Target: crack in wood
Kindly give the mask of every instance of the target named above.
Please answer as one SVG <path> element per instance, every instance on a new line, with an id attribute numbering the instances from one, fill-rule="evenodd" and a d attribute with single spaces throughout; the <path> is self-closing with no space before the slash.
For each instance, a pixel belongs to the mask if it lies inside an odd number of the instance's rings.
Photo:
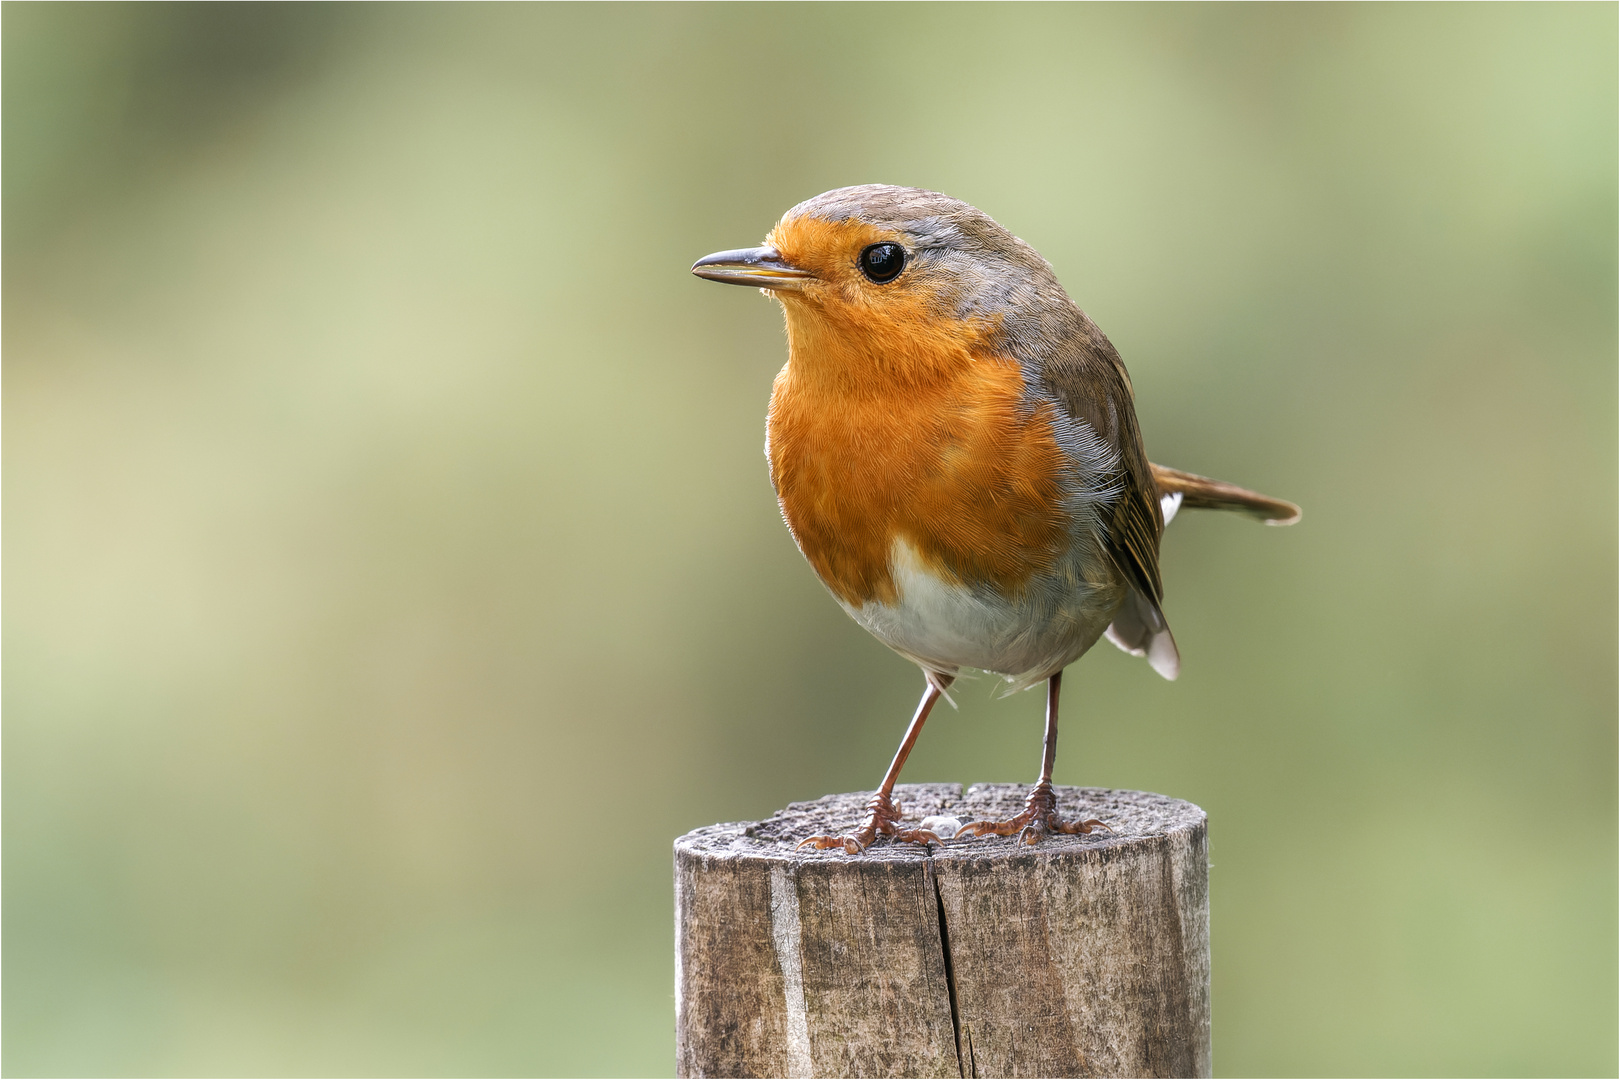
<path id="1" fill-rule="evenodd" d="M 951 1018 L 955 1042 L 959 1075 L 966 1077 L 973 1074 L 969 1072 L 964 1062 L 962 1050 L 962 1039 L 963 1031 L 959 1008 L 955 975 L 945 908 L 941 893 L 938 875 L 931 859 L 925 864 L 925 872 L 932 885 L 937 907 L 937 916 Z"/>

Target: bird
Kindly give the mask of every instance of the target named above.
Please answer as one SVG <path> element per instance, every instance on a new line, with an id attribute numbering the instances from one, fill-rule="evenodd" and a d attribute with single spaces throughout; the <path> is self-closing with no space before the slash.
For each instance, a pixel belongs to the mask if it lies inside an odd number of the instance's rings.
<path id="1" fill-rule="evenodd" d="M 1132 383 L 1117 349 L 1063 289 L 1052 267 L 1036 250 L 972 205 L 937 192 L 881 183 L 828 190 L 787 210 L 758 247 L 717 252 L 696 261 L 691 273 L 708 281 L 757 287 L 781 306 L 785 319 L 789 359 L 774 380 L 767 416 L 766 455 L 781 514 L 801 553 L 842 608 L 879 641 L 923 669 L 925 691 L 862 822 L 846 834 L 808 836 L 799 845 L 858 854 L 883 835 L 892 843 L 943 843 L 931 829 L 907 827 L 892 790 L 930 712 L 965 669 L 1004 677 L 1010 692 L 1046 683 L 1045 730 L 1039 779 L 1014 817 L 966 823 L 952 837 L 1018 836 L 1026 843 L 1108 827 L 1098 819 L 1065 821 L 1052 786 L 1062 672 L 1104 636 L 1169 680 L 1178 677 L 1180 654 L 1164 614 L 1159 549 L 1163 528 L 1182 507 L 1241 511 L 1275 526 L 1299 521 L 1299 506 L 1227 483 L 1148 462 L 1135 410 Z"/>

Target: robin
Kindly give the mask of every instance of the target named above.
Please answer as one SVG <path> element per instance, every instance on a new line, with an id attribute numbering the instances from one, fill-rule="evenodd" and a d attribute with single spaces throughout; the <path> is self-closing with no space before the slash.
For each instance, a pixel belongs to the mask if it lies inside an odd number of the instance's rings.
<path id="1" fill-rule="evenodd" d="M 845 611 L 882 642 L 923 669 L 926 689 L 862 825 L 847 836 L 810 836 L 802 844 L 860 852 L 881 835 L 908 842 L 941 842 L 935 832 L 904 826 L 892 789 L 931 709 L 965 667 L 1002 675 L 1016 690 L 1047 682 L 1047 705 L 1041 773 L 1020 814 L 1005 820 L 966 823 L 957 834 L 1021 836 L 1031 844 L 1047 833 L 1086 833 L 1103 822 L 1062 820 L 1052 786 L 1062 671 L 1104 635 L 1169 680 L 1177 677 L 1180 657 L 1163 610 L 1158 541 L 1180 506 L 1238 510 L 1280 526 L 1299 520 L 1299 507 L 1226 483 L 1152 464 L 1145 455 L 1126 367 L 1108 339 L 1065 293 L 1051 267 L 1035 250 L 973 206 L 930 190 L 865 184 L 826 192 L 788 210 L 759 247 L 715 253 L 696 262 L 691 272 L 711 281 L 759 287 L 784 310 L 790 356 L 773 384 L 765 448 L 782 515 L 803 555 Z"/>

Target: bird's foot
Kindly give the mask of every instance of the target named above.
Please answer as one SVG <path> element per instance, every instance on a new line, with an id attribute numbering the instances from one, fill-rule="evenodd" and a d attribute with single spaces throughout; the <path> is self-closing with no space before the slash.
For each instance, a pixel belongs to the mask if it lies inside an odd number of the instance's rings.
<path id="1" fill-rule="evenodd" d="M 965 824 L 957 834 L 1019 836 L 1026 844 L 1034 844 L 1046 833 L 1087 834 L 1094 828 L 1110 829 L 1105 823 L 1096 819 L 1074 822 L 1064 822 L 1057 813 L 1055 793 L 1049 781 L 1043 781 L 1032 788 L 1026 800 L 1025 809 L 1014 817 L 1000 821 L 983 820 Z"/>
<path id="2" fill-rule="evenodd" d="M 818 850 L 840 847 L 849 854 L 857 854 L 872 844 L 878 835 L 890 836 L 893 840 L 921 844 L 942 843 L 941 838 L 930 830 L 901 828 L 901 808 L 887 795 L 880 792 L 867 803 L 868 817 L 862 826 L 853 832 L 842 836 L 820 835 L 809 837 L 799 843 L 796 847 L 812 846 Z"/>

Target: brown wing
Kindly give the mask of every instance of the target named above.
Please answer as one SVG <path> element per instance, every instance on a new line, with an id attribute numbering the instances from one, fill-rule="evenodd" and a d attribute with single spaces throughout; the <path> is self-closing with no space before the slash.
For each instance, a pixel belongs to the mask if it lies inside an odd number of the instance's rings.
<path id="1" fill-rule="evenodd" d="M 1145 453 L 1134 411 L 1134 397 L 1129 378 L 1116 350 L 1096 326 L 1081 314 L 1082 330 L 1071 339 L 1073 345 L 1064 355 L 1049 359 L 1042 367 L 1042 381 L 1070 416 L 1083 420 L 1113 447 L 1120 457 L 1122 494 L 1105 514 L 1107 552 L 1128 581 L 1157 608 L 1164 593 L 1158 563 L 1159 542 L 1164 526 L 1158 487 Z"/>
<path id="2" fill-rule="evenodd" d="M 1108 533 L 1110 555 L 1142 593 L 1156 602 L 1163 600 L 1163 586 L 1158 564 L 1159 542 L 1164 527 L 1161 507 L 1132 413 L 1128 427 L 1128 437 L 1120 448 L 1126 467 L 1124 494 L 1114 507 Z"/>
<path id="3" fill-rule="evenodd" d="M 1263 520 L 1268 524 L 1284 526 L 1300 521 L 1301 510 L 1297 505 L 1227 483 L 1155 464 L 1149 464 L 1156 487 L 1161 494 L 1180 493 L 1183 507 L 1241 511 Z"/>

